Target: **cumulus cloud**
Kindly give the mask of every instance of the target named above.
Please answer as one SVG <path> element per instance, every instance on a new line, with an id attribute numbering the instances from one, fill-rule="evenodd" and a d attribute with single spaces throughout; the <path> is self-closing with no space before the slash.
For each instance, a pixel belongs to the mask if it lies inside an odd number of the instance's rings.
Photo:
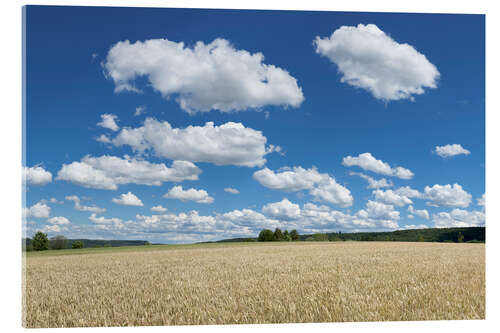
<path id="1" fill-rule="evenodd" d="M 197 166 L 190 162 L 184 161 L 174 161 L 169 169 L 164 163 L 156 164 L 126 156 L 123 158 L 105 155 L 98 157 L 87 156 L 81 158 L 81 162 L 73 162 L 70 164 L 64 164 L 58 173 L 57 179 L 71 182 L 78 185 L 89 188 L 112 190 L 116 190 L 119 185 L 128 184 L 135 184 L 159 186 L 166 182 L 179 182 L 185 180 L 197 180 L 201 171 Z"/>
<path id="2" fill-rule="evenodd" d="M 160 205 L 158 205 L 153 207 L 152 206 L 151 211 L 156 212 L 163 213 L 167 211 L 167 208 L 164 207 Z"/>
<path id="3" fill-rule="evenodd" d="M 112 218 L 108 218 L 102 217 L 104 216 L 99 217 L 94 213 L 92 213 L 89 217 L 89 219 L 92 223 L 102 225 L 112 225 L 116 228 L 121 229 L 123 229 L 125 226 L 122 219 L 113 217 Z"/>
<path id="4" fill-rule="evenodd" d="M 375 189 L 387 187 L 392 187 L 393 183 L 384 178 L 377 180 L 365 174 L 356 172 L 350 172 L 349 175 L 354 176 L 358 176 L 368 181 L 368 185 L 367 188 L 370 189 Z"/>
<path id="5" fill-rule="evenodd" d="M 290 219 L 298 219 L 301 215 L 301 211 L 299 205 L 295 204 L 291 202 L 285 197 L 282 201 L 273 203 L 269 203 L 262 207 L 262 212 L 265 214 L 270 216 L 274 218 L 287 220 Z"/>
<path id="6" fill-rule="evenodd" d="M 48 171 L 39 166 L 33 167 L 22 167 L 22 173 L 23 181 L 28 185 L 32 185 L 39 186 L 49 184 L 52 180 L 52 174 Z"/>
<path id="7" fill-rule="evenodd" d="M 430 228 L 427 225 L 423 224 L 416 225 L 412 224 L 413 225 L 406 225 L 402 226 L 402 229 L 409 230 L 414 229 L 412 230 L 417 229 L 423 229 Z"/>
<path id="8" fill-rule="evenodd" d="M 116 115 L 112 114 L 102 114 L 101 117 L 101 122 L 97 123 L 97 125 L 110 130 L 115 131 L 119 130 L 119 127 L 114 120 L 119 118 Z"/>
<path id="9" fill-rule="evenodd" d="M 59 233 L 63 231 L 64 230 L 60 225 L 56 224 L 51 224 L 53 225 L 46 225 L 41 228 L 40 231 L 44 233 L 50 234 Z"/>
<path id="10" fill-rule="evenodd" d="M 423 209 L 424 210 L 420 210 L 414 209 L 414 208 L 411 204 L 408 208 L 408 212 L 411 214 L 413 214 L 425 219 L 429 219 L 429 214 L 427 210 Z"/>
<path id="11" fill-rule="evenodd" d="M 475 200 L 477 200 L 477 204 L 478 206 L 482 206 L 484 210 L 485 206 L 485 194 L 484 194 L 479 198 Z"/>
<path id="12" fill-rule="evenodd" d="M 345 187 L 337 183 L 334 178 L 325 173 L 319 173 L 315 167 L 308 169 L 300 167 L 284 168 L 275 172 L 267 168 L 256 171 L 253 176 L 259 183 L 268 188 L 276 190 L 281 190 L 287 192 L 293 192 L 303 190 L 309 190 L 309 194 L 317 201 L 321 201 L 331 203 L 343 207 L 352 206 L 353 198 L 349 190 Z"/>
<path id="13" fill-rule="evenodd" d="M 41 218 L 49 218 L 51 209 L 43 200 L 38 202 L 32 206 L 28 208 L 24 208 L 23 210 L 23 214 L 26 218 L 30 217 Z"/>
<path id="14" fill-rule="evenodd" d="M 393 205 L 383 203 L 370 200 L 366 204 L 365 209 L 358 211 L 356 215 L 361 218 L 370 219 L 392 221 L 398 221 L 400 217 L 399 211 L 395 211 Z"/>
<path id="15" fill-rule="evenodd" d="M 467 155 L 471 154 L 469 150 L 465 149 L 459 144 L 447 144 L 449 145 L 441 146 L 436 146 L 434 152 L 441 157 L 446 158 L 451 157 L 462 154 Z"/>
<path id="16" fill-rule="evenodd" d="M 395 190 L 394 192 L 399 195 L 408 197 L 409 198 L 422 198 L 423 194 L 417 190 L 414 189 L 409 186 L 404 186 L 406 187 L 401 187 Z"/>
<path id="17" fill-rule="evenodd" d="M 313 203 L 306 203 L 301 207 L 293 203 L 283 201 L 276 203 L 271 203 L 262 207 L 264 214 L 248 208 L 238 209 L 223 213 L 215 212 L 211 215 L 201 215 L 195 210 L 176 214 L 172 213 L 164 213 L 149 215 L 136 215 L 134 219 L 124 221 L 120 218 L 99 216 L 92 214 L 89 218 L 92 224 L 79 231 L 94 235 L 107 238 L 112 237 L 126 239 L 156 239 L 161 238 L 170 242 L 190 242 L 215 240 L 224 238 L 245 237 L 254 237 L 264 228 L 273 229 L 278 227 L 284 229 L 291 230 L 296 229 L 301 233 L 331 232 L 340 230 L 357 231 L 394 230 L 398 228 L 399 215 L 390 205 L 372 206 L 378 204 L 369 204 L 367 208 L 353 215 L 341 212 L 324 205 L 317 205 Z M 71 225 L 74 230 L 78 229 L 78 225 Z"/>
<path id="18" fill-rule="evenodd" d="M 238 194 L 240 193 L 237 189 L 229 187 L 225 188 L 224 187 L 224 191 L 232 194 Z"/>
<path id="19" fill-rule="evenodd" d="M 451 185 L 450 184 L 444 185 L 435 184 L 433 187 L 425 186 L 423 195 L 426 200 L 431 200 L 431 204 L 439 206 L 455 207 L 459 207 L 463 208 L 468 207 L 472 199 L 472 196 L 464 190 L 462 188 L 459 184 L 455 184 Z"/>
<path id="20" fill-rule="evenodd" d="M 356 166 L 368 171 L 389 176 L 394 176 L 403 179 L 409 179 L 413 178 L 414 174 L 409 170 L 405 168 L 399 167 L 393 168 L 387 163 L 377 159 L 371 155 L 372 154 L 368 152 L 360 154 L 356 157 L 348 156 L 343 158 L 342 164 L 347 167 Z"/>
<path id="21" fill-rule="evenodd" d="M 96 138 L 96 141 L 107 144 L 111 144 L 112 143 L 110 138 L 104 134 L 101 134 L 100 136 Z"/>
<path id="22" fill-rule="evenodd" d="M 47 221 L 52 224 L 59 225 L 65 225 L 70 224 L 70 221 L 65 217 L 61 216 L 58 216 L 50 218 Z"/>
<path id="23" fill-rule="evenodd" d="M 217 39 L 207 45 L 200 41 L 191 48 L 180 42 L 179 43 L 165 39 L 153 39 L 131 43 L 127 40 L 119 42 L 112 46 L 103 65 L 107 76 L 115 82 L 115 92 L 126 91 L 140 92 L 134 84 L 135 79 L 146 76 L 152 88 L 166 98 L 174 96 L 182 109 L 190 114 L 215 110 L 226 112 L 245 110 L 251 108 L 261 108 L 267 105 L 277 105 L 297 107 L 303 102 L 304 97 L 296 79 L 285 70 L 276 66 L 263 63 L 264 57 L 262 53 L 251 54 L 247 51 L 235 49 L 227 40 Z"/>
<path id="24" fill-rule="evenodd" d="M 174 160 L 182 160 L 194 162 L 206 162 L 218 165 L 232 165 L 252 167 L 264 165 L 266 161 L 264 156 L 274 150 L 271 146 L 266 147 L 267 138 L 261 132 L 250 128 L 246 128 L 242 123 L 229 122 L 216 127 L 213 122 L 208 122 L 203 126 L 189 126 L 185 128 L 174 128 L 166 121 L 161 122 L 152 118 L 147 118 L 143 126 L 135 128 L 124 128 L 112 141 L 115 146 L 129 145 L 136 153 L 152 150 L 157 156 Z"/>
<path id="25" fill-rule="evenodd" d="M 209 196 L 207 192 L 201 189 L 199 190 L 192 188 L 185 190 L 180 186 L 175 186 L 170 189 L 164 196 L 165 198 L 172 199 L 178 199 L 184 201 L 194 201 L 198 203 L 210 204 L 214 202 L 214 198 Z"/>
<path id="26" fill-rule="evenodd" d="M 441 212 L 432 215 L 432 219 L 434 223 L 436 228 L 461 227 L 485 226 L 485 216 L 484 212 L 476 211 L 468 211 L 456 208 L 449 212 Z"/>
<path id="27" fill-rule="evenodd" d="M 146 107 L 144 106 L 139 106 L 137 107 L 136 108 L 134 114 L 136 116 L 138 116 L 142 114 L 146 109 Z"/>
<path id="28" fill-rule="evenodd" d="M 412 46 L 405 43 L 401 44 L 397 42 L 373 24 L 364 25 L 360 24 L 356 26 L 343 26 L 333 32 L 330 37 L 321 38 L 317 36 L 314 42 L 316 53 L 326 57 L 338 66 L 338 71 L 342 75 L 341 82 L 369 91 L 376 98 L 386 101 L 406 99 L 414 100 L 413 95 L 419 95 L 424 93 L 424 88 L 436 88 L 440 74 L 435 66 L 429 62 L 425 55 L 421 54 Z"/>
<path id="29" fill-rule="evenodd" d="M 87 211 L 100 214 L 106 211 L 106 208 L 101 208 L 97 206 L 94 205 L 90 206 L 82 205 L 79 197 L 75 195 L 71 195 L 73 196 L 66 196 L 65 199 L 69 201 L 73 201 L 74 203 L 74 208 L 80 211 Z"/>
<path id="30" fill-rule="evenodd" d="M 412 203 L 412 202 L 408 197 L 401 195 L 400 195 L 395 192 L 391 190 L 385 190 L 387 191 L 380 190 L 376 190 L 372 192 L 375 197 L 376 201 L 382 202 L 388 204 L 396 206 L 402 206 L 407 205 Z"/>
<path id="31" fill-rule="evenodd" d="M 144 206 L 143 202 L 135 195 L 131 192 L 126 193 L 122 194 L 117 198 L 113 198 L 112 201 L 113 203 L 121 205 L 134 206 Z"/>

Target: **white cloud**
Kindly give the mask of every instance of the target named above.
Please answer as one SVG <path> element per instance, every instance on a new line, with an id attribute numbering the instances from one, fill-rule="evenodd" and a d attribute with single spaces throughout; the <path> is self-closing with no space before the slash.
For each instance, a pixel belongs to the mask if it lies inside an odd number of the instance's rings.
<path id="1" fill-rule="evenodd" d="M 185 180 L 197 180 L 201 171 L 197 166 L 190 162 L 184 161 L 174 161 L 169 169 L 164 163 L 156 164 L 126 156 L 123 159 L 119 157 L 105 155 L 98 157 L 86 156 L 79 162 L 74 162 L 70 164 L 64 164 L 58 173 L 57 179 L 71 182 L 84 187 L 100 189 L 115 190 L 122 184 L 136 184 L 160 186 L 164 182 L 179 182 Z"/>
<path id="2" fill-rule="evenodd" d="M 42 228 L 40 230 L 41 232 L 48 233 L 59 233 L 63 230 L 60 225 L 54 224 L 52 225 L 46 225 Z"/>
<path id="3" fill-rule="evenodd" d="M 238 194 L 240 193 L 237 189 L 229 187 L 228 188 L 224 188 L 224 191 L 232 194 Z"/>
<path id="4" fill-rule="evenodd" d="M 34 185 L 39 186 L 49 184 L 52 180 L 52 174 L 48 171 L 39 166 L 33 167 L 22 167 L 22 173 L 23 181 L 28 185 Z"/>
<path id="5" fill-rule="evenodd" d="M 143 126 L 135 128 L 125 128 L 112 140 L 115 146 L 129 145 L 134 151 L 141 152 L 152 149 L 157 156 L 175 160 L 182 160 L 194 162 L 206 162 L 218 165 L 232 165 L 252 167 L 264 165 L 266 161 L 264 156 L 274 150 L 270 147 L 266 148 L 266 137 L 259 131 L 246 127 L 240 123 L 229 122 L 216 127 L 213 122 L 208 122 L 203 126 L 189 126 L 185 128 L 174 128 L 166 121 L 161 122 L 152 118 L 147 118 Z"/>
<path id="6" fill-rule="evenodd" d="M 107 144 L 111 144 L 112 143 L 110 138 L 104 134 L 101 134 L 100 136 L 96 138 L 96 141 Z"/>
<path id="7" fill-rule="evenodd" d="M 313 200 L 316 201 L 325 202 L 337 205 L 340 207 L 347 207 L 351 206 L 353 202 L 353 198 L 349 190 L 345 187 L 337 183 L 334 179 L 330 177 L 325 183 L 321 183 L 316 187 L 309 191 L 310 195 L 313 196 Z"/>
<path id="8" fill-rule="evenodd" d="M 126 226 L 123 224 L 123 220 L 119 218 L 113 218 L 97 217 L 95 213 L 92 213 L 90 217 L 89 215 L 89 220 L 94 223 L 96 224 L 103 225 L 101 224 L 108 225 L 112 225 L 116 228 L 122 229 Z"/>
<path id="9" fill-rule="evenodd" d="M 477 204 L 478 206 L 482 206 L 484 210 L 485 206 L 485 194 L 484 194 L 479 198 L 475 200 L 477 200 Z"/>
<path id="10" fill-rule="evenodd" d="M 101 122 L 97 123 L 97 125 L 110 130 L 115 131 L 119 130 L 119 127 L 114 120 L 119 118 L 116 115 L 112 114 L 102 114 L 101 117 Z"/>
<path id="11" fill-rule="evenodd" d="M 424 198 L 433 201 L 430 203 L 438 206 L 457 207 L 461 207 L 463 208 L 468 207 L 472 199 L 472 196 L 464 190 L 462 188 L 459 184 L 449 185 L 451 184 L 443 185 L 436 184 L 432 187 L 426 186 L 424 189 Z"/>
<path id="12" fill-rule="evenodd" d="M 129 191 L 128 193 L 122 194 L 117 198 L 113 198 L 112 201 L 113 203 L 121 205 L 134 206 L 144 206 L 143 202 L 135 195 L 131 192 Z"/>
<path id="13" fill-rule="evenodd" d="M 73 196 L 66 196 L 65 199 L 69 201 L 73 201 L 74 203 L 74 208 L 80 211 L 87 211 L 100 214 L 106 211 L 106 208 L 101 208 L 94 205 L 92 206 L 81 205 L 81 202 L 79 197 L 75 195 L 71 195 Z"/>
<path id="14" fill-rule="evenodd" d="M 343 158 L 342 164 L 348 167 L 357 166 L 365 170 L 389 176 L 394 176 L 403 179 L 409 179 L 413 178 L 414 174 L 410 170 L 400 167 L 393 168 L 387 163 L 377 159 L 371 155 L 372 154 L 368 152 L 360 154 L 356 157 L 348 156 Z"/>
<path id="15" fill-rule="evenodd" d="M 404 186 L 406 187 L 401 187 L 395 190 L 394 192 L 399 195 L 408 197 L 409 198 L 422 198 L 423 194 L 419 192 L 420 191 L 414 189 L 409 186 Z"/>
<path id="16" fill-rule="evenodd" d="M 441 157 L 446 158 L 451 157 L 462 154 L 467 155 L 471 154 L 469 150 L 465 149 L 459 144 L 447 144 L 449 145 L 441 146 L 436 146 L 435 149 L 435 153 Z"/>
<path id="17" fill-rule="evenodd" d="M 236 50 L 227 40 L 217 39 L 207 45 L 200 41 L 191 48 L 182 43 L 173 42 L 166 39 L 152 39 L 131 44 L 128 40 L 119 42 L 111 47 L 104 64 L 105 74 L 115 82 L 115 92 L 126 90 L 136 92 L 140 91 L 134 84 L 134 80 L 139 77 L 147 77 L 153 89 L 159 92 L 166 98 L 174 96 L 182 109 L 190 114 L 215 110 L 226 112 L 245 110 L 251 108 L 261 108 L 267 105 L 278 105 L 298 107 L 304 99 L 302 92 L 295 79 L 285 70 L 273 65 L 263 64 L 264 57 L 262 53 L 252 54 L 244 50 Z"/>
<path id="18" fill-rule="evenodd" d="M 267 168 L 262 169 L 253 173 L 253 178 L 265 187 L 277 190 L 281 190 L 287 192 L 293 192 L 303 190 L 309 190 L 309 194 L 317 201 L 322 201 L 338 205 L 341 207 L 347 207 L 352 205 L 353 199 L 349 190 L 336 182 L 337 181 L 326 173 L 319 173 L 315 167 L 309 169 L 305 169 L 299 166 L 291 168 L 282 168 L 281 171 L 275 172 Z"/>
<path id="19" fill-rule="evenodd" d="M 375 197 L 376 201 L 382 202 L 388 204 L 396 206 L 402 206 L 407 205 L 412 203 L 412 202 L 408 197 L 400 195 L 391 190 L 385 190 L 387 191 L 379 190 L 374 190 L 373 193 Z"/>
<path id="20" fill-rule="evenodd" d="M 158 205 L 153 207 L 152 206 L 151 211 L 163 213 L 167 211 L 167 208 L 164 207 L 160 205 Z"/>
<path id="21" fill-rule="evenodd" d="M 49 218 L 47 221 L 52 224 L 61 225 L 65 225 L 70 224 L 70 221 L 65 217 L 60 216 L 56 216 L 56 217 Z"/>
<path id="22" fill-rule="evenodd" d="M 291 202 L 285 197 L 282 201 L 273 203 L 269 203 L 263 206 L 262 211 L 265 214 L 270 216 L 274 218 L 286 220 L 294 219 L 298 219 L 301 215 L 301 211 L 299 205 L 295 204 Z"/>
<path id="23" fill-rule="evenodd" d="M 338 70 L 342 75 L 341 82 L 369 91 L 375 98 L 387 101 L 405 99 L 413 99 L 413 95 L 424 94 L 424 88 L 436 88 L 440 74 L 435 66 L 427 60 L 425 56 L 417 51 L 413 46 L 405 43 L 401 44 L 395 41 L 373 24 L 364 25 L 360 23 L 357 27 L 351 26 L 343 26 L 333 32 L 330 37 L 320 38 L 318 35 L 314 41 L 314 45 L 317 53 L 327 58 L 338 66 Z"/>
<path id="24" fill-rule="evenodd" d="M 27 219 L 27 217 L 44 218 L 49 218 L 51 209 L 45 202 L 46 201 L 40 201 L 28 208 L 24 208 L 23 210 L 23 214 Z"/>
<path id="25" fill-rule="evenodd" d="M 387 187 L 392 187 L 393 183 L 384 178 L 377 180 L 365 174 L 356 172 L 351 172 L 348 174 L 352 176 L 354 175 L 358 176 L 368 181 L 368 184 L 367 188 L 370 189 L 375 189 Z"/>
<path id="26" fill-rule="evenodd" d="M 358 211 L 356 215 L 361 218 L 381 220 L 394 221 L 398 221 L 400 217 L 399 211 L 394 211 L 394 206 L 370 200 L 366 204 L 365 209 Z"/>
<path id="27" fill-rule="evenodd" d="M 136 107 L 134 115 L 137 116 L 141 115 L 146 109 L 146 107 L 144 106 L 140 106 Z"/>
<path id="28" fill-rule="evenodd" d="M 417 225 L 411 224 L 413 225 L 406 225 L 402 226 L 402 229 L 408 230 L 413 229 L 425 229 L 430 227 L 424 224 L 421 224 Z"/>
<path id="29" fill-rule="evenodd" d="M 281 227 L 281 223 L 277 220 L 268 218 L 262 214 L 253 210 L 249 209 L 244 209 L 240 210 L 235 210 L 222 214 L 217 215 L 217 220 L 223 223 L 228 222 L 243 228 L 248 228 L 249 231 L 257 233 L 259 229 L 265 228 L 272 229 L 277 227 Z"/>
<path id="30" fill-rule="evenodd" d="M 442 212 L 432 215 L 433 222 L 435 223 L 435 227 L 441 228 L 456 227 L 460 227 L 485 226 L 485 216 L 484 212 L 476 211 L 468 211 L 456 208 L 449 212 Z"/>
<path id="31" fill-rule="evenodd" d="M 301 191 L 299 190 L 312 189 L 317 184 L 323 181 L 329 177 L 328 175 L 319 173 L 315 167 L 309 169 L 305 169 L 299 166 L 291 169 L 287 168 L 282 168 L 282 171 L 276 172 L 266 168 L 257 171 L 253 174 L 253 178 L 257 180 L 261 184 L 266 187 L 276 190 L 280 190 L 288 192 Z"/>
<path id="32" fill-rule="evenodd" d="M 408 208 L 408 212 L 411 214 L 413 214 L 425 219 L 429 219 L 429 214 L 427 210 L 423 209 L 424 210 L 420 210 L 414 209 L 414 208 L 411 204 Z"/>
<path id="33" fill-rule="evenodd" d="M 209 196 L 207 192 L 201 189 L 199 190 L 192 188 L 185 190 L 180 186 L 175 186 L 170 189 L 164 196 L 165 198 L 174 199 L 178 199 L 184 201 L 194 201 L 198 203 L 202 203 L 207 204 L 214 202 L 214 198 Z"/>

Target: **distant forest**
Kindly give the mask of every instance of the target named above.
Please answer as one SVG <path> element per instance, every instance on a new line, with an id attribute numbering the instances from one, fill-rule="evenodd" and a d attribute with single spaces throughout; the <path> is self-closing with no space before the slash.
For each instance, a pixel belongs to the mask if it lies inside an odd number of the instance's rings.
<path id="1" fill-rule="evenodd" d="M 137 240 L 103 240 L 81 239 L 64 239 L 64 242 L 59 242 L 57 249 L 69 249 L 73 248 L 73 244 L 81 242 L 83 248 L 94 248 L 107 247 L 130 246 L 138 246 L 147 245 L 151 244 L 147 241 Z M 22 240 L 22 249 L 30 251 L 32 248 L 32 238 L 27 238 Z M 55 249 L 52 243 L 54 242 L 53 239 L 49 239 L 49 243 L 48 248 Z"/>
<path id="2" fill-rule="evenodd" d="M 340 232 L 334 233 L 322 233 L 298 235 L 298 241 L 377 241 L 428 242 L 485 242 L 485 227 L 468 227 L 464 228 L 431 228 L 423 229 L 401 230 L 389 232 L 367 232 L 345 233 Z M 238 242 L 269 241 L 282 241 L 287 240 L 276 237 L 265 239 L 256 237 L 254 238 L 238 238 L 221 240 L 216 242 Z M 279 228 L 273 232 L 267 229 L 263 229 L 260 234 L 272 232 L 274 234 L 285 234 Z"/>
<path id="3" fill-rule="evenodd" d="M 345 233 L 340 232 L 334 233 L 299 234 L 296 230 L 292 230 L 289 234 L 286 229 L 283 233 L 278 227 L 274 232 L 268 229 L 263 229 L 257 238 L 240 238 L 226 239 L 210 242 L 200 242 L 204 243 L 243 242 L 272 241 L 389 241 L 412 242 L 454 242 L 485 243 L 485 227 L 468 227 L 466 228 L 433 228 L 423 229 L 401 230 L 389 232 L 367 232 Z M 139 240 L 103 240 L 81 239 L 67 239 L 60 236 L 52 239 L 47 239 L 47 249 L 65 249 L 77 248 L 73 245 L 79 244 L 78 248 L 116 247 L 121 246 L 137 246 L 150 245 L 151 242 Z M 33 238 L 22 239 L 22 249 L 30 251 L 33 250 Z"/>

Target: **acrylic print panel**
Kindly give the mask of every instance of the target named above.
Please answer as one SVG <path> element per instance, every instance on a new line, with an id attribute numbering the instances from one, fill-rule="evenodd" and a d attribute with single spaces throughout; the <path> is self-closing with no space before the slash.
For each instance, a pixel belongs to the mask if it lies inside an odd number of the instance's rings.
<path id="1" fill-rule="evenodd" d="M 26 6 L 24 10 L 25 92 L 25 205 L 23 209 L 24 293 L 23 319 L 25 327 L 71 327 L 445 320 L 485 319 L 485 212 L 484 141 L 485 15 L 405 14 L 392 13 Z"/>

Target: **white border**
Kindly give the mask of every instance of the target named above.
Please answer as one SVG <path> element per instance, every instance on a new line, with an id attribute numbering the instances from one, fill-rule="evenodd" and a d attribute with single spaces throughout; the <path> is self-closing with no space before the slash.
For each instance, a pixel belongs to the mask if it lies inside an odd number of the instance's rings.
<path id="1" fill-rule="evenodd" d="M 486 14 L 487 73 L 486 106 L 487 157 L 486 161 L 487 223 L 487 294 L 486 321 L 383 322 L 369 323 L 298 324 L 272 325 L 182 326 L 137 328 L 105 328 L 114 332 L 127 330 L 157 332 L 167 330 L 171 332 L 231 332 L 235 330 L 245 332 L 260 330 L 267 331 L 299 332 L 305 330 L 355 332 L 369 330 L 375 332 L 415 332 L 470 331 L 475 330 L 486 331 L 499 326 L 499 286 L 498 261 L 499 247 L 497 239 L 499 234 L 497 201 L 500 197 L 497 187 L 500 167 L 498 162 L 499 122 L 499 107 L 498 98 L 500 86 L 498 80 L 500 54 L 498 44 L 500 29 L 500 14 L 494 1 L 480 0 L 470 1 L 449 1 L 421 0 L 415 1 L 381 0 L 320 1 L 316 0 L 301 1 L 293 0 L 284 1 L 258 0 L 253 1 L 207 0 L 168 1 L 164 0 L 84 0 L 45 0 L 25 1 L 5 0 L 1 2 L 0 19 L 2 74 L 0 80 L 2 101 L 1 105 L 0 132 L 2 145 L 0 206 L 2 210 L 1 221 L 3 238 L 1 242 L 3 263 L 2 267 L 0 325 L 10 331 L 21 331 L 21 253 L 20 249 L 21 227 L 17 221 L 21 221 L 21 117 L 21 6 L 26 4 L 49 5 L 119 6 L 148 7 L 267 9 L 354 11 L 452 13 L 475 13 Z M 100 331 L 104 328 L 73 330 Z M 47 328 L 44 332 L 55 331 Z"/>

